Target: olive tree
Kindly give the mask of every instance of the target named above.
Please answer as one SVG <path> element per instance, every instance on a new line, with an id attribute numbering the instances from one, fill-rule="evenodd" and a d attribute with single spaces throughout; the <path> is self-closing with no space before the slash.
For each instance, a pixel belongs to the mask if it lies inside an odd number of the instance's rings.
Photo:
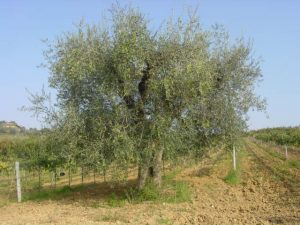
<path id="1" fill-rule="evenodd" d="M 57 109 L 60 120 L 53 124 L 54 130 L 60 131 L 72 150 L 68 154 L 73 154 L 81 163 L 96 164 L 105 167 L 115 164 L 124 171 L 131 165 L 138 165 L 138 178 L 137 187 L 141 190 L 150 174 L 155 185 L 161 186 L 162 155 L 182 155 L 217 141 L 233 142 L 246 125 L 246 113 L 251 107 L 262 109 L 264 104 L 254 93 L 255 85 L 261 75 L 258 61 L 251 57 L 251 45 L 241 40 L 231 43 L 227 33 L 217 27 L 207 31 L 203 30 L 198 17 L 193 14 L 185 18 L 169 19 L 157 32 L 150 29 L 149 22 L 141 12 L 132 8 L 113 7 L 111 11 L 111 20 L 104 25 L 91 25 L 80 23 L 74 32 L 62 34 L 44 53 L 50 73 L 49 83 L 57 92 Z"/>

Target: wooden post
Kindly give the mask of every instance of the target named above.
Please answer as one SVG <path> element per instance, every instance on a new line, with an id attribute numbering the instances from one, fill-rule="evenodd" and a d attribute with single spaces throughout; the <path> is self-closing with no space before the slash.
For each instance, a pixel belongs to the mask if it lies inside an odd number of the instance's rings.
<path id="1" fill-rule="evenodd" d="M 83 172 L 84 174 L 83 168 L 82 166 L 81 169 L 81 183 L 83 186 L 84 179 L 84 175 Z"/>
<path id="2" fill-rule="evenodd" d="M 39 165 L 38 170 L 38 189 L 40 193 L 41 190 L 41 169 Z"/>
<path id="3" fill-rule="evenodd" d="M 236 150 L 234 145 L 233 148 L 233 169 L 236 170 Z"/>
<path id="4" fill-rule="evenodd" d="M 104 182 L 106 182 L 106 168 L 104 166 L 103 170 L 103 174 Z"/>
<path id="5" fill-rule="evenodd" d="M 21 187 L 20 178 L 19 163 L 17 160 L 15 164 L 16 174 L 16 180 L 17 194 L 17 198 L 18 202 L 21 202 Z"/>
<path id="6" fill-rule="evenodd" d="M 285 146 L 285 153 L 286 161 L 288 158 L 288 153 L 287 146 Z"/>
<path id="7" fill-rule="evenodd" d="M 94 183 L 95 185 L 96 183 L 96 173 L 95 168 L 93 171 Z"/>
<path id="8" fill-rule="evenodd" d="M 57 171 L 55 166 L 54 177 L 54 189 L 56 189 L 57 181 Z"/>
<path id="9" fill-rule="evenodd" d="M 68 182 L 70 188 L 71 186 L 71 168 L 69 164 L 68 178 Z"/>
<path id="10" fill-rule="evenodd" d="M 163 175 L 165 175 L 165 165 L 164 161 L 165 163 L 164 159 L 162 162 L 163 166 Z"/>
<path id="11" fill-rule="evenodd" d="M 54 188 L 54 173 L 53 171 L 50 175 L 51 179 L 51 188 Z"/>

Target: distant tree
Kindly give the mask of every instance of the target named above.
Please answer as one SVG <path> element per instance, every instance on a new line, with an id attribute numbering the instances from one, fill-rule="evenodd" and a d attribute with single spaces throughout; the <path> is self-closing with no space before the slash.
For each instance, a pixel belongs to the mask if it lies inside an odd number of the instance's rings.
<path id="1" fill-rule="evenodd" d="M 173 156 L 185 155 L 192 151 L 197 151 L 214 142 L 234 143 L 239 134 L 246 126 L 246 114 L 251 107 L 263 109 L 264 103 L 254 93 L 254 86 L 261 75 L 258 61 L 251 57 L 251 46 L 241 39 L 231 44 L 227 33 L 220 27 L 215 27 L 209 31 L 204 31 L 194 13 L 183 19 L 170 20 L 157 31 L 150 30 L 147 18 L 137 10 L 130 8 L 113 7 L 110 22 L 105 26 L 91 25 L 80 23 L 75 32 L 62 35 L 45 53 L 48 67 L 51 73 L 49 81 L 51 87 L 57 90 L 56 119 L 52 126 L 56 132 L 61 132 L 61 136 L 68 146 L 66 154 L 82 165 L 95 164 L 104 166 L 115 165 L 124 172 L 130 164 L 138 164 L 138 188 L 142 189 L 150 173 L 153 177 L 153 181 L 157 186 L 161 186 L 162 155 Z M 33 98 L 34 105 L 39 106 L 45 98 Z M 43 110 L 49 114 L 53 110 Z M 37 111 L 42 108 L 36 107 Z"/>
<path id="2" fill-rule="evenodd" d="M 7 138 L 1 138 L 0 143 L 0 161 L 7 162 L 11 159 L 12 155 L 11 152 L 13 148 L 14 144 L 14 143 L 11 139 Z"/>

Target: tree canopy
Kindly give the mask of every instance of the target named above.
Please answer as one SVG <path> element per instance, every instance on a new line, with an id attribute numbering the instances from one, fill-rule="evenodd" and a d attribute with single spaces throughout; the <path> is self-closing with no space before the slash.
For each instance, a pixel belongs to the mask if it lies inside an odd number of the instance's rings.
<path id="1" fill-rule="evenodd" d="M 161 172 L 162 158 L 171 158 L 194 153 L 201 154 L 206 147 L 218 143 L 232 144 L 246 127 L 247 113 L 250 108 L 263 109 L 264 103 L 254 92 L 255 86 L 261 76 L 259 61 L 252 57 L 251 44 L 241 39 L 231 42 L 227 32 L 220 26 L 215 26 L 210 30 L 204 30 L 195 12 L 184 18 L 170 19 L 157 30 L 152 30 L 148 20 L 139 10 L 128 7 L 112 7 L 110 19 L 103 25 L 90 25 L 82 22 L 76 27 L 76 31 L 63 34 L 55 42 L 51 43 L 45 52 L 46 61 L 50 72 L 49 83 L 57 92 L 56 112 L 48 109 L 43 111 L 54 116 L 50 119 L 53 132 L 59 133 L 58 137 L 65 146 L 62 152 L 69 160 L 73 160 L 83 165 L 93 165 L 103 169 L 114 165 L 125 179 L 128 166 L 138 165 L 138 188 L 143 188 L 149 175 L 153 176 L 154 183 L 159 186 L 161 182 Z M 42 110 L 39 104 L 47 98 L 38 98 L 33 101 L 37 111 Z"/>

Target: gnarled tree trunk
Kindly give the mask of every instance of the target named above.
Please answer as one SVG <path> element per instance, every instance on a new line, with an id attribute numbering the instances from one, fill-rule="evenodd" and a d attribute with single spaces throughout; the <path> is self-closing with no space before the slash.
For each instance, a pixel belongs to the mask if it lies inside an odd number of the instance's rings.
<path id="1" fill-rule="evenodd" d="M 161 149 L 156 152 L 155 153 L 150 164 L 149 161 L 148 161 L 138 166 L 138 188 L 139 190 L 143 189 L 146 183 L 148 177 L 152 179 L 154 185 L 158 187 L 161 187 L 162 179 L 162 161 L 163 149 Z"/>
<path id="2" fill-rule="evenodd" d="M 145 164 L 139 165 L 138 172 L 138 189 L 141 190 L 143 189 L 146 183 L 146 182 L 148 175 L 149 168 L 148 163 L 143 163 Z"/>

